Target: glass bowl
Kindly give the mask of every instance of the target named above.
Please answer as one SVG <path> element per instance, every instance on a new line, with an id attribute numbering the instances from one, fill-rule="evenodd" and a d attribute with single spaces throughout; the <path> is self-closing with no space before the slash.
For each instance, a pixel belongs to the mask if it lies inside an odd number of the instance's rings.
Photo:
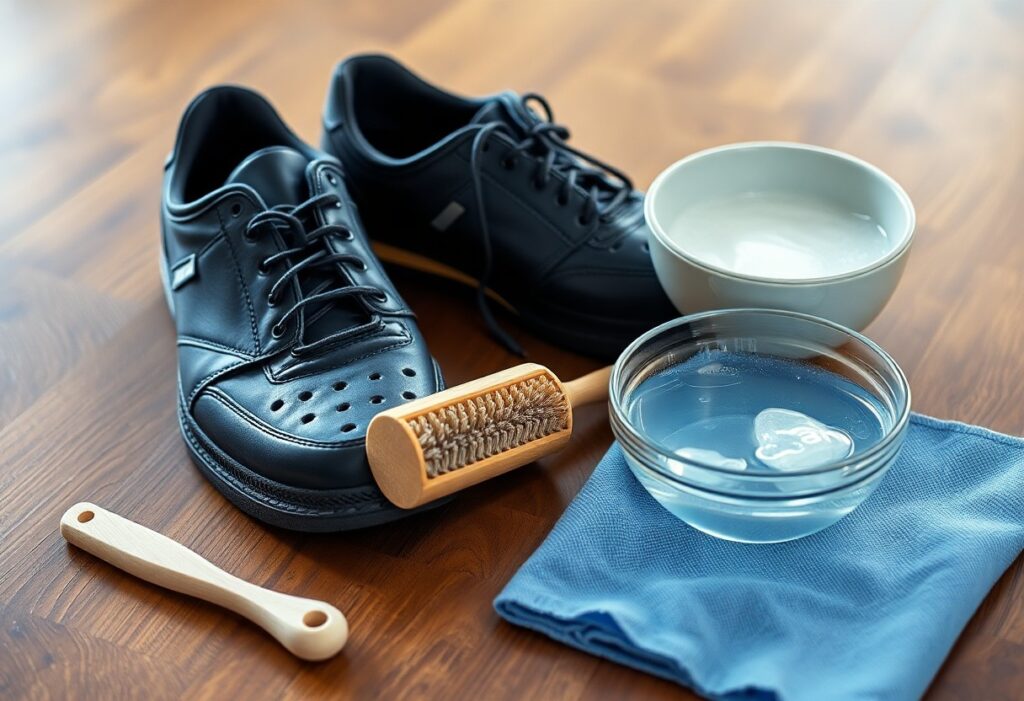
<path id="1" fill-rule="evenodd" d="M 612 429 L 636 478 L 664 508 L 691 526 L 718 538 L 749 543 L 781 542 L 802 537 L 828 527 L 856 508 L 877 486 L 897 456 L 904 439 L 910 411 L 910 389 L 901 368 L 881 347 L 858 333 L 827 320 L 795 312 L 761 309 L 726 309 L 685 316 L 651 330 L 632 343 L 615 362 L 610 385 L 610 416 Z M 665 372 L 695 358 L 697 363 L 713 354 L 807 369 L 806 377 L 838 377 L 834 386 L 856 388 L 878 421 L 876 439 L 851 449 L 852 454 L 797 469 L 737 468 L 734 461 L 707 458 L 713 451 L 681 450 L 651 436 L 638 420 L 639 386 L 655 376 L 659 387 L 685 382 L 687 387 L 694 387 L 677 372 Z M 792 408 L 789 393 L 777 392 L 766 401 L 783 412 Z M 666 411 L 661 418 L 671 427 L 676 412 Z"/>

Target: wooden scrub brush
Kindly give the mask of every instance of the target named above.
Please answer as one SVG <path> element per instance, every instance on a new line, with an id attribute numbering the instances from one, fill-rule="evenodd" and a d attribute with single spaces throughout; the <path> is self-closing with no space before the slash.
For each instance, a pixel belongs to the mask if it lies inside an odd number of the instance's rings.
<path id="1" fill-rule="evenodd" d="M 574 407 L 607 399 L 610 366 L 563 384 L 546 366 L 527 363 L 418 399 L 376 415 L 368 427 L 366 446 L 371 470 L 380 489 L 390 501 L 401 508 L 414 508 L 501 474 L 562 448 L 571 437 Z"/>

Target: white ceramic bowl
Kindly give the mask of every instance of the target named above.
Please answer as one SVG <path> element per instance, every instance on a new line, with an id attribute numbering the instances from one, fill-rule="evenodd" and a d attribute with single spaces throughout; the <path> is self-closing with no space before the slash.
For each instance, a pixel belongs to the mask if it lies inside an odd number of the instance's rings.
<path id="1" fill-rule="evenodd" d="M 653 233 L 650 245 L 654 268 L 666 293 L 681 313 L 740 307 L 774 308 L 812 314 L 860 331 L 884 308 L 904 269 L 915 226 L 914 209 L 905 191 L 883 171 L 846 153 L 802 144 L 779 142 L 749 142 L 703 150 L 675 163 L 657 177 L 645 196 L 645 217 Z"/>

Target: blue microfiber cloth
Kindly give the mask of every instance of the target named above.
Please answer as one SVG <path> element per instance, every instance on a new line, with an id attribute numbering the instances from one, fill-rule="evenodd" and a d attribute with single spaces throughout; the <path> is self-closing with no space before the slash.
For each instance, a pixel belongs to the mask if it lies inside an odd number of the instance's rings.
<path id="1" fill-rule="evenodd" d="M 717 540 L 683 524 L 656 503 L 630 473 L 618 445 L 614 444 L 546 540 L 506 586 L 494 603 L 500 616 L 585 651 L 672 680 L 713 698 L 758 698 L 797 701 L 829 699 L 907 699 L 922 696 L 960 632 L 995 581 L 1024 548 L 1024 440 L 961 424 L 914 415 L 900 456 L 874 494 L 844 520 L 812 536 L 782 544 L 750 545 Z"/>

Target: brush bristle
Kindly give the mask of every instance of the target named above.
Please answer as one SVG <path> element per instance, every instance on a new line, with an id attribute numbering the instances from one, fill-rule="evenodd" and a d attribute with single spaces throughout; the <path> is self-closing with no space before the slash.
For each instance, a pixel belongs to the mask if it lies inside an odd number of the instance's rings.
<path id="1" fill-rule="evenodd" d="M 410 419 L 408 423 L 418 438 L 425 459 L 428 477 L 435 477 L 568 428 L 570 406 L 559 387 L 548 377 L 542 375 L 508 385 L 481 395 L 463 400 Z"/>

